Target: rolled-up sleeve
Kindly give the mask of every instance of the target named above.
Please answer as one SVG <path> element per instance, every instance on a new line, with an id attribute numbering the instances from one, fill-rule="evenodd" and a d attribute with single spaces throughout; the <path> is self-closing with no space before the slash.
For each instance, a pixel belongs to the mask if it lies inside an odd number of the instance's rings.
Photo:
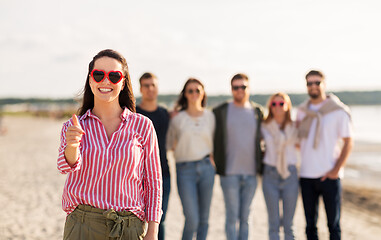
<path id="1" fill-rule="evenodd" d="M 63 124 L 63 126 L 61 132 L 59 152 L 57 162 L 57 167 L 60 172 L 60 173 L 65 174 L 67 173 L 76 171 L 80 169 L 82 161 L 82 157 L 80 153 L 79 156 L 74 166 L 72 167 L 68 164 L 64 154 L 67 145 L 66 138 L 66 132 L 68 128 L 68 127 L 72 125 L 71 121 L 70 120 Z"/>
<path id="2" fill-rule="evenodd" d="M 146 131 L 143 145 L 144 149 L 144 160 L 145 177 L 144 181 L 145 203 L 145 215 L 146 221 L 153 221 L 159 223 L 162 215 L 162 175 L 161 170 L 159 149 L 157 139 L 156 133 L 151 121 L 147 121 Z"/>

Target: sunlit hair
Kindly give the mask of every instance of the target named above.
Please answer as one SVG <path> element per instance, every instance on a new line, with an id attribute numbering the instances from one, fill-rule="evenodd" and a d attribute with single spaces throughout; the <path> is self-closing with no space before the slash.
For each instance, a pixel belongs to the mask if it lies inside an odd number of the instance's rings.
<path id="1" fill-rule="evenodd" d="M 154 79 L 158 79 L 157 78 L 153 73 L 147 72 L 143 74 L 139 79 L 140 86 L 142 81 L 142 80 L 154 78 Z"/>
<path id="2" fill-rule="evenodd" d="M 93 70 L 95 61 L 103 57 L 107 57 L 112 58 L 116 60 L 121 63 L 122 67 L 122 72 L 124 76 L 124 87 L 119 94 L 119 103 L 121 108 L 128 108 L 130 111 L 135 112 L 135 99 L 133 93 L 127 62 L 125 58 L 118 52 L 110 49 L 100 51 L 97 55 L 94 56 L 92 60 L 89 64 L 87 76 L 85 86 L 83 90 L 83 100 L 82 105 L 79 110 L 79 115 L 83 115 L 90 109 L 94 108 L 94 95 L 91 89 L 89 80 L 91 71 Z"/>
<path id="3" fill-rule="evenodd" d="M 308 77 L 313 76 L 318 76 L 322 78 L 323 81 L 325 78 L 324 74 L 320 71 L 316 70 L 312 70 L 310 71 L 306 74 L 305 79 L 307 80 Z"/>
<path id="4" fill-rule="evenodd" d="M 181 92 L 178 100 L 176 104 L 175 109 L 177 111 L 186 110 L 188 107 L 188 102 L 185 96 L 185 91 L 187 87 L 187 85 L 191 83 L 195 83 L 199 84 L 202 88 L 204 90 L 204 86 L 201 82 L 200 80 L 193 78 L 189 78 L 186 82 Z M 207 97 L 205 91 L 204 91 L 204 95 L 202 100 L 201 103 L 202 107 L 205 107 L 206 105 Z"/>
<path id="5" fill-rule="evenodd" d="M 237 73 L 239 74 L 236 74 L 232 77 L 231 82 L 231 86 L 235 80 L 242 80 L 240 79 L 247 81 L 249 81 L 249 79 L 247 75 L 242 73 Z"/>
<path id="6" fill-rule="evenodd" d="M 274 117 L 273 114 L 271 110 L 271 104 L 275 97 L 280 97 L 284 100 L 288 107 L 288 109 L 285 115 L 285 118 L 283 122 L 280 127 L 282 129 L 284 129 L 287 124 L 292 122 L 291 115 L 292 104 L 290 98 L 287 94 L 282 92 L 278 92 L 278 93 L 273 94 L 269 99 L 267 103 L 268 113 L 264 120 L 265 123 L 269 123 Z"/>

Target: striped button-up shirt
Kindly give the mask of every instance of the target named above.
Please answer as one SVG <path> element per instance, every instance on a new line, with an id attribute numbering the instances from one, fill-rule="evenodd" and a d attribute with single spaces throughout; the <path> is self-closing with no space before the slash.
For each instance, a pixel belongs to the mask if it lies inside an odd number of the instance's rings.
<path id="1" fill-rule="evenodd" d="M 160 160 L 156 134 L 152 122 L 147 118 L 139 114 L 134 113 L 125 108 L 121 116 L 122 121 L 117 131 L 108 139 L 105 128 L 98 117 L 92 114 L 89 110 L 79 118 L 80 124 L 85 133 L 82 137 L 80 148 L 80 154 L 75 165 L 71 168 L 65 159 L 64 152 L 67 145 L 66 140 L 66 129 L 73 124 L 72 119 L 64 123 L 61 133 L 61 141 L 57 163 L 57 167 L 61 173 L 68 173 L 64 188 L 62 202 L 63 210 L 69 214 L 80 204 L 90 205 L 102 209 L 113 209 L 117 211 L 127 210 L 132 212 L 142 220 L 160 222 L 161 214 L 161 196 L 162 188 Z"/>

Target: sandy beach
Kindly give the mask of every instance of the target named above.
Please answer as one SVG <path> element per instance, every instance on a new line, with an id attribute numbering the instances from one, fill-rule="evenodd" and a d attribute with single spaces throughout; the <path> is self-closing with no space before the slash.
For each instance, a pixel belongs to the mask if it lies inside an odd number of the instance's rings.
<path id="1" fill-rule="evenodd" d="M 62 239 L 65 214 L 61 208 L 61 198 L 63 186 L 66 176 L 60 174 L 56 168 L 57 151 L 59 144 L 59 136 L 62 124 L 66 120 L 56 120 L 45 118 L 23 117 L 15 117 L 5 116 L 2 123 L 8 132 L 0 137 L 0 204 L 3 208 L 0 212 L 0 239 Z M 371 184 L 363 184 L 350 179 L 343 179 L 344 193 L 343 197 L 342 224 L 343 239 L 347 240 L 356 239 L 380 239 L 381 233 L 381 189 Z M 166 222 L 167 226 L 167 240 L 180 240 L 184 220 L 180 200 L 178 196 L 173 162 L 171 162 L 172 178 L 172 189 Z M 223 198 L 218 176 L 216 176 L 210 220 L 208 239 L 218 240 L 225 239 L 224 230 L 225 213 Z M 267 239 L 267 215 L 262 190 L 259 183 L 250 214 L 250 232 L 249 239 Z M 304 231 L 305 223 L 301 199 L 299 197 L 295 218 L 295 229 L 297 239 L 305 239 Z M 319 236 L 323 239 L 329 239 L 323 204 L 321 204 L 319 223 Z M 355 151 L 367 151 L 366 146 L 355 147 Z M 368 150 L 381 152 L 380 145 Z M 353 167 L 349 162 L 348 167 Z"/>

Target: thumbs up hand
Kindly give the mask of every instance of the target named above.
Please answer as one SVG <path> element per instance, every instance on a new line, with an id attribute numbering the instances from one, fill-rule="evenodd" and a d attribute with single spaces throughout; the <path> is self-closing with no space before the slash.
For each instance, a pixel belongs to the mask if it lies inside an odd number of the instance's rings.
<path id="1" fill-rule="evenodd" d="M 74 113 L 72 117 L 73 125 L 69 127 L 68 128 L 66 132 L 66 137 L 67 147 L 78 148 L 80 144 L 82 137 L 85 133 L 81 127 L 81 126 L 77 117 Z"/>

